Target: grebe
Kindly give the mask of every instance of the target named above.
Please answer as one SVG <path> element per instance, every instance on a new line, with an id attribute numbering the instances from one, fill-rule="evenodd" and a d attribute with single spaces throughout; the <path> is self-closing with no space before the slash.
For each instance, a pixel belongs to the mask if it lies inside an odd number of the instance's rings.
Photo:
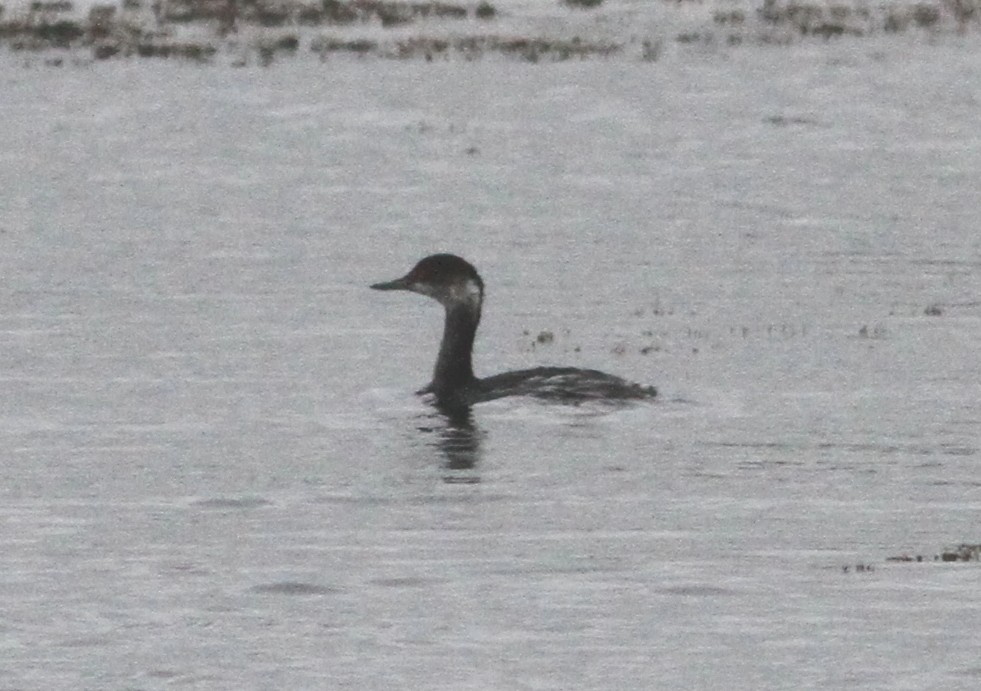
<path id="1" fill-rule="evenodd" d="M 620 400 L 653 399 L 656 395 L 656 388 L 642 386 L 596 370 L 567 367 L 542 367 L 508 372 L 484 378 L 475 377 L 472 365 L 472 351 L 484 296 L 484 284 L 476 269 L 468 262 L 453 254 L 434 254 L 423 259 L 404 277 L 370 286 L 377 290 L 405 290 L 428 296 L 440 302 L 445 308 L 444 330 L 431 384 L 417 393 L 432 393 L 441 407 L 467 407 L 476 403 L 508 396 L 527 396 L 571 403 L 593 400 Z"/>

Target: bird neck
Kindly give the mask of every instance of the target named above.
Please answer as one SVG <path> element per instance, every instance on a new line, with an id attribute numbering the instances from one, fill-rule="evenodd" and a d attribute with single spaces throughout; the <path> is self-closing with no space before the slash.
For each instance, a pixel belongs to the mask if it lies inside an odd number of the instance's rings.
<path id="1" fill-rule="evenodd" d="M 480 318 L 480 307 L 461 303 L 446 306 L 446 310 L 443 335 L 435 368 L 431 388 L 438 397 L 446 397 L 460 392 L 476 382 L 472 365 L 472 352 L 477 328 Z"/>

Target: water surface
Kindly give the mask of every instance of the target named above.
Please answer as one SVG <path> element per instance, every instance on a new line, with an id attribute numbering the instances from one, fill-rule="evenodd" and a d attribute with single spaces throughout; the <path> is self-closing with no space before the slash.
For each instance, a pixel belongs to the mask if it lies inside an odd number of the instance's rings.
<path id="1" fill-rule="evenodd" d="M 894 563 L 885 559 L 979 540 L 979 262 L 976 197 L 981 164 L 974 46 L 852 43 L 700 53 L 656 65 L 601 61 L 550 65 L 501 64 L 283 63 L 267 71 L 125 61 L 61 70 L 4 68 L 0 333 L 3 596 L 0 685 L 12 688 L 849 688 L 974 688 L 981 672 L 976 660 L 977 570 L 974 564 Z M 476 359 L 479 374 L 549 363 L 595 367 L 658 386 L 664 397 L 652 406 L 562 408 L 518 400 L 479 405 L 466 423 L 447 421 L 411 394 L 428 379 L 440 330 L 439 307 L 415 295 L 382 295 L 366 289 L 436 250 L 460 253 L 479 266 L 489 289 Z"/>

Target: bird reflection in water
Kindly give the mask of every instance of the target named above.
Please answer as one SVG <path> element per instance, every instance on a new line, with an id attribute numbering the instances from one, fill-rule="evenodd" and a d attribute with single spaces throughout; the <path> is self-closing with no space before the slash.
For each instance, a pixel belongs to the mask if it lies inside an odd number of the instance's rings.
<path id="1" fill-rule="evenodd" d="M 420 431 L 432 433 L 436 435 L 432 444 L 445 458 L 444 468 L 453 471 L 474 470 L 480 458 L 482 433 L 474 422 L 470 406 L 437 406 L 434 416 L 439 422 L 435 425 L 419 426 Z M 462 474 L 456 472 L 444 476 L 444 482 L 456 484 L 474 484 L 479 482 L 479 476 L 472 474 Z"/>

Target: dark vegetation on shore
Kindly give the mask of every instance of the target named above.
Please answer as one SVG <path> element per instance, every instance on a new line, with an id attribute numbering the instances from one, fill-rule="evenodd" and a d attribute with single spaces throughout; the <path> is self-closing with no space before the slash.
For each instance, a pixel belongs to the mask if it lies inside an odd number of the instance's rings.
<path id="1" fill-rule="evenodd" d="M 331 52 L 403 59 L 420 57 L 429 60 L 455 53 L 466 59 L 475 59 L 489 52 L 534 62 L 544 58 L 556 60 L 608 55 L 620 50 L 616 43 L 587 41 L 576 37 L 566 40 L 529 37 L 502 37 L 481 32 L 445 38 L 421 36 L 381 39 L 343 36 L 343 28 L 375 25 L 387 29 L 435 19 L 491 23 L 498 15 L 497 9 L 487 1 L 466 5 L 433 0 L 410 2 L 384 0 L 332 0 L 280 2 L 273 0 L 123 0 L 121 5 L 95 4 L 84 19 L 77 19 L 71 0 L 34 0 L 26 13 L 15 16 L 0 9 L 0 43 L 15 51 L 88 48 L 96 60 L 117 56 L 178 57 L 206 62 L 224 46 L 234 42 L 244 30 L 270 30 L 269 37 L 253 41 L 261 61 L 268 63 L 275 54 L 298 52 L 310 27 L 334 28 L 335 32 L 306 39 L 309 50 L 325 59 Z M 198 27 L 193 39 L 186 37 L 188 27 Z"/>
<path id="2" fill-rule="evenodd" d="M 464 3 L 434 0 L 123 0 L 118 4 L 96 4 L 80 19 L 71 0 L 34 0 L 23 10 L 12 12 L 0 5 L 0 46 L 14 51 L 83 50 L 98 60 L 120 57 L 175 57 L 206 62 L 228 47 L 244 47 L 266 65 L 276 57 L 308 49 L 325 61 L 332 54 L 402 59 L 477 59 L 491 54 L 531 62 L 603 57 L 629 52 L 646 61 L 657 61 L 662 51 L 662 38 L 629 36 L 619 40 L 527 35 L 505 34 L 495 28 L 502 13 L 488 0 Z M 848 4 L 834 0 L 763 0 L 762 6 L 747 10 L 736 5 L 721 5 L 707 12 L 708 20 L 696 29 L 684 29 L 670 38 L 679 43 L 783 43 L 802 37 L 834 38 L 920 30 L 936 31 L 945 26 L 962 34 L 981 24 L 981 0 L 921 0 L 878 6 L 874 11 L 865 3 Z M 602 0 L 556 0 L 556 7 L 577 16 L 588 15 L 604 5 Z M 419 24 L 415 32 L 387 30 Z M 367 37 L 364 30 L 381 27 Z"/>

